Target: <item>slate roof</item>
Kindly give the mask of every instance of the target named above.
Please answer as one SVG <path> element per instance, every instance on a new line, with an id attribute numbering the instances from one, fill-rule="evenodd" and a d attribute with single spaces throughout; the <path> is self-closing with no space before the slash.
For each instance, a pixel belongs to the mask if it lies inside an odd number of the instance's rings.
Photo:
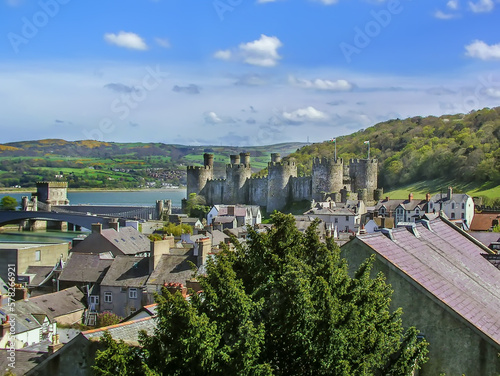
<path id="1" fill-rule="evenodd" d="M 234 216 L 239 217 L 245 217 L 246 215 L 246 207 L 244 206 L 234 206 Z M 218 216 L 227 216 L 228 214 L 228 206 L 220 205 L 216 205 L 216 206 L 218 210 Z"/>
<path id="2" fill-rule="evenodd" d="M 23 301 L 21 300 L 16 302 L 14 313 L 9 311 L 11 310 L 7 307 L 0 307 L 0 318 L 6 319 L 6 315 L 15 318 L 15 330 L 16 334 L 22 333 L 28 331 L 39 328 L 41 327 L 47 315 L 43 310 L 34 303 L 30 301 Z"/>
<path id="3" fill-rule="evenodd" d="M 97 282 L 109 268 L 113 261 L 113 257 L 111 253 L 107 252 L 103 253 L 95 253 L 93 254 L 89 253 L 71 252 L 66 264 L 63 269 L 59 277 L 59 281 L 67 281 L 87 283 L 90 282 Z"/>
<path id="4" fill-rule="evenodd" d="M 97 253 L 111 251 L 113 247 L 117 249 L 124 255 L 134 255 L 138 253 L 149 252 L 150 250 L 150 239 L 132 227 L 128 226 L 126 227 L 122 227 L 117 231 L 111 228 L 102 230 L 101 233 L 94 232 L 89 235 L 82 241 L 77 244 L 73 247 L 72 252 Z"/>
<path id="5" fill-rule="evenodd" d="M 473 218 L 470 227 L 470 231 L 488 231 L 493 225 L 493 221 L 498 221 L 495 223 L 500 223 L 500 213 L 476 213 Z"/>
<path id="6" fill-rule="evenodd" d="M 469 234 L 486 246 L 489 246 L 491 243 L 500 242 L 500 233 L 490 232 L 478 232 L 471 231 Z"/>
<path id="7" fill-rule="evenodd" d="M 0 372 L 4 373 L 8 368 L 15 375 L 24 375 L 30 370 L 40 363 L 48 357 L 47 351 L 31 351 L 20 349 L 15 351 L 15 368 L 8 367 L 10 362 L 8 359 L 9 355 L 8 356 L 9 350 L 7 349 L 0 349 Z"/>
<path id="8" fill-rule="evenodd" d="M 39 286 L 46 278 L 52 271 L 55 268 L 51 266 L 29 266 L 24 274 L 28 274 L 33 275 L 30 281 L 29 285 L 32 286 Z"/>
<path id="9" fill-rule="evenodd" d="M 464 232 L 460 230 L 448 221 L 440 218 L 429 222 L 430 229 L 420 223 L 415 226 L 418 237 L 405 228 L 399 228 L 391 231 L 392 240 L 381 233 L 361 235 L 356 238 L 371 248 L 383 258 L 400 270 L 415 283 L 427 290 L 433 297 L 443 303 L 498 344 L 500 344 L 500 291 L 500 275 L 498 270 L 481 255 L 489 252 L 486 248 L 479 245 Z"/>
<path id="10" fill-rule="evenodd" d="M 115 286 L 138 287 L 144 286 L 149 276 L 149 259 L 145 257 L 123 256 L 117 256 L 114 260 L 102 281 L 100 286 Z"/>
<path id="11" fill-rule="evenodd" d="M 152 317 L 145 318 L 134 321 L 125 322 L 114 325 L 86 331 L 85 331 L 80 334 L 89 340 L 98 340 L 103 334 L 107 330 L 114 340 L 122 340 L 129 344 L 138 344 L 139 335 L 138 335 L 141 330 L 145 330 L 147 334 L 152 335 L 156 326 L 156 320 Z"/>
<path id="12" fill-rule="evenodd" d="M 442 202 L 443 203 L 447 202 L 448 201 L 452 201 L 460 203 L 462 202 L 466 202 L 470 196 L 468 194 L 458 193 L 452 193 L 451 200 L 448 200 L 447 192 L 443 192 L 443 194 L 439 193 L 434 195 L 431 197 L 431 201 L 438 204 Z"/>
<path id="13" fill-rule="evenodd" d="M 214 217 L 213 222 L 214 223 L 231 223 L 235 221 L 235 216 L 219 216 L 221 215 Z"/>
<path id="14" fill-rule="evenodd" d="M 378 212 L 383 205 L 388 211 L 393 212 L 400 204 L 406 211 L 412 211 L 418 206 L 421 210 L 425 210 L 428 202 L 426 200 L 418 199 L 414 199 L 410 200 L 406 199 L 400 200 L 402 199 L 393 199 L 385 200 L 385 199 L 378 202 L 375 206 L 374 210 Z"/>
<path id="15" fill-rule="evenodd" d="M 317 215 L 321 215 L 342 216 L 355 216 L 356 214 L 352 211 L 350 209 L 344 208 L 335 207 L 331 208 L 313 208 L 303 214 L 305 215 L 312 216 Z"/>
<path id="16" fill-rule="evenodd" d="M 163 283 L 170 283 L 170 282 L 186 284 L 186 280 L 192 279 L 193 271 L 190 262 L 196 265 L 197 263 L 197 257 L 188 254 L 182 255 L 165 254 L 161 256 L 160 260 L 151 275 L 147 281 L 147 285 L 163 285 Z"/>
<path id="17" fill-rule="evenodd" d="M 66 315 L 77 311 L 84 310 L 85 306 L 82 302 L 84 295 L 76 286 L 58 292 L 42 295 L 29 299 L 29 302 L 39 307 L 39 310 L 47 315 L 51 321 L 58 317 Z M 18 306 L 18 305 L 25 302 L 16 302 L 16 311 Z"/>

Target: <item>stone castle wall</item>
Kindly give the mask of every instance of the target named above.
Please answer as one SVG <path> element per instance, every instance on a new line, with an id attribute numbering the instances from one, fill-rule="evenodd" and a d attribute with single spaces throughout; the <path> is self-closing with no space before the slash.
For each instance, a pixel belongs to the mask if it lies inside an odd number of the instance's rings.
<path id="1" fill-rule="evenodd" d="M 374 192 L 377 188 L 377 160 L 351 159 L 349 165 L 344 165 L 343 159 L 323 158 L 317 158 L 313 159 L 312 176 L 297 177 L 297 166 L 293 159 L 284 162 L 278 153 L 271 154 L 271 160 L 268 164 L 268 176 L 260 178 L 251 178 L 250 153 L 240 153 L 240 155 L 230 155 L 230 163 L 226 165 L 226 179 L 213 179 L 213 154 L 204 154 L 204 166 L 189 166 L 187 170 L 187 194 L 195 193 L 204 196 L 208 205 L 219 204 L 248 204 L 266 207 L 267 211 L 282 210 L 288 203 L 304 200 L 322 200 L 327 196 L 331 197 L 356 196 L 364 200 L 374 200 Z"/>

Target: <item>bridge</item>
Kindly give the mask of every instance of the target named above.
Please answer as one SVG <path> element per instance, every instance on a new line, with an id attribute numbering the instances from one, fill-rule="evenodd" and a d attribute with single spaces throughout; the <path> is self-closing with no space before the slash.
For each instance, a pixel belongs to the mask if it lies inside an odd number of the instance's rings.
<path id="1" fill-rule="evenodd" d="M 24 220 L 56 221 L 61 222 L 67 222 L 87 229 L 91 229 L 93 223 L 101 223 L 104 228 L 109 228 L 109 223 L 111 218 L 107 217 L 77 213 L 46 212 L 42 211 L 0 211 L 0 227 L 7 224 L 18 223 Z"/>

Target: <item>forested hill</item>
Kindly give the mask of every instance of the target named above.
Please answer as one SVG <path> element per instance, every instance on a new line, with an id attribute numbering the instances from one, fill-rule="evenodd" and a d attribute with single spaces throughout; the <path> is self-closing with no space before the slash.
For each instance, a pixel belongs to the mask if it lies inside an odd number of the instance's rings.
<path id="1" fill-rule="evenodd" d="M 345 160 L 352 158 L 367 158 L 367 146 L 363 141 L 370 141 L 370 157 L 379 159 L 379 183 L 385 190 L 420 181 L 441 178 L 452 181 L 500 184 L 500 107 L 490 109 L 486 108 L 466 114 L 420 117 L 391 120 L 381 123 L 347 136 L 337 137 L 337 154 Z M 289 156 L 297 159 L 300 174 L 310 174 L 313 156 L 334 156 L 334 143 L 330 141 L 306 146 Z"/>

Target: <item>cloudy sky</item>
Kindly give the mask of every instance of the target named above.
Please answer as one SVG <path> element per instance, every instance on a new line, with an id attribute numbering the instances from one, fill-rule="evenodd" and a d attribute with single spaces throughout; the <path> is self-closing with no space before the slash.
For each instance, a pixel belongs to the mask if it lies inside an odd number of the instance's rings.
<path id="1" fill-rule="evenodd" d="M 102 141 L 232 145 L 263 145 L 287 141 L 316 142 L 351 133 L 391 118 L 468 112 L 473 109 L 500 105 L 500 0 L 203 0 L 86 0 L 0 0 L 0 110 L 1 142 L 48 138 L 62 138 L 68 140 L 94 139 Z"/>

